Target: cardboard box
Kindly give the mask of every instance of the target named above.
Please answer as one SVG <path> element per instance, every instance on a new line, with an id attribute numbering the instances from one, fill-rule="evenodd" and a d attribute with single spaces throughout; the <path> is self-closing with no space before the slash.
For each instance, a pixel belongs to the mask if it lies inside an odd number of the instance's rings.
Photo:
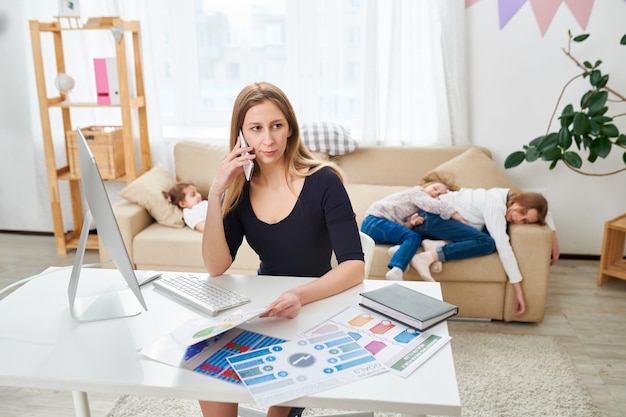
<path id="1" fill-rule="evenodd" d="M 125 162 L 123 144 L 123 136 L 121 126 L 88 126 L 81 129 L 93 154 L 102 178 L 108 180 L 113 180 L 125 175 Z M 80 168 L 76 137 L 76 130 L 66 131 L 66 136 L 69 159 L 70 175 L 80 177 Z"/>

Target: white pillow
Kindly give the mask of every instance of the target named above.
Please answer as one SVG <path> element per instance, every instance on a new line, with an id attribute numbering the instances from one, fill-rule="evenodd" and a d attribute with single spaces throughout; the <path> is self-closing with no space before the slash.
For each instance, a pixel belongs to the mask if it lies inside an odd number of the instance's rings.
<path id="1" fill-rule="evenodd" d="M 157 222 L 165 226 L 181 228 L 185 225 L 183 220 L 182 209 L 177 206 L 172 204 L 163 196 L 162 192 L 167 191 L 176 184 L 176 180 L 166 167 L 160 164 L 158 164 L 123 188 L 118 194 L 125 199 L 141 206 L 147 210 Z"/>

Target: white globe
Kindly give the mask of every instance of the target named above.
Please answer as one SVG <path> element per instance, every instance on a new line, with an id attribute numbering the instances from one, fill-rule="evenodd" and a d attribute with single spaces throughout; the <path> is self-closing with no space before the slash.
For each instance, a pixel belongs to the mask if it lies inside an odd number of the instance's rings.
<path id="1" fill-rule="evenodd" d="M 68 75 L 63 73 L 59 73 L 55 80 L 55 85 L 57 89 L 61 92 L 65 94 L 69 94 L 75 85 L 75 81 L 72 77 Z"/>

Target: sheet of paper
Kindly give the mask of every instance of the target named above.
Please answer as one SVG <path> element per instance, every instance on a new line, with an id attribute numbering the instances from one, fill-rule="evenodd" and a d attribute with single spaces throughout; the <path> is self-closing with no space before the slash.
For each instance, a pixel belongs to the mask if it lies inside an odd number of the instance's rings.
<path id="1" fill-rule="evenodd" d="M 205 340 L 190 347 L 187 351 L 185 359 L 182 365 L 183 368 L 232 383 L 238 384 L 242 383 L 239 377 L 227 360 L 229 356 L 252 350 L 257 348 L 261 348 L 285 342 L 285 340 L 238 328 L 235 328 L 210 339 Z"/>
<path id="2" fill-rule="evenodd" d="M 192 351 L 197 351 L 202 344 L 208 345 L 211 339 L 243 323 L 253 319 L 261 315 L 266 309 L 259 309 L 250 311 L 238 310 L 226 315 L 221 316 L 201 318 L 190 320 L 171 332 L 159 338 L 140 350 L 141 354 L 152 359 L 174 366 L 180 367 L 189 357 L 188 348 Z"/>
<path id="3" fill-rule="evenodd" d="M 450 336 L 440 336 L 427 331 L 422 332 L 360 307 L 349 306 L 318 325 L 302 333 L 301 335 L 311 337 L 337 331 L 344 331 L 388 368 L 391 372 L 404 377 L 409 375 L 450 340 Z"/>
<path id="4" fill-rule="evenodd" d="M 344 331 L 335 331 L 295 340 L 227 357 L 227 359 L 259 406 L 266 407 L 318 392 L 384 372 L 386 368 L 376 360 L 372 354 L 357 343 Z"/>

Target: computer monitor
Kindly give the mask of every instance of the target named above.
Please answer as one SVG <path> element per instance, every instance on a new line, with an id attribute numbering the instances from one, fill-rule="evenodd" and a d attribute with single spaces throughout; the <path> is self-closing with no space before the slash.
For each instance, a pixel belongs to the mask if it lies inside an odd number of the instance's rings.
<path id="1" fill-rule="evenodd" d="M 77 127 L 76 132 L 79 164 L 82 184 L 88 206 L 83 225 L 68 288 L 71 315 L 78 321 L 93 321 L 132 316 L 141 313 L 141 308 L 147 309 L 133 266 L 124 243 L 103 181 L 93 155 L 81 130 Z M 92 220 L 95 224 L 98 235 L 128 286 L 120 290 L 82 297 L 77 296 L 83 261 Z"/>

